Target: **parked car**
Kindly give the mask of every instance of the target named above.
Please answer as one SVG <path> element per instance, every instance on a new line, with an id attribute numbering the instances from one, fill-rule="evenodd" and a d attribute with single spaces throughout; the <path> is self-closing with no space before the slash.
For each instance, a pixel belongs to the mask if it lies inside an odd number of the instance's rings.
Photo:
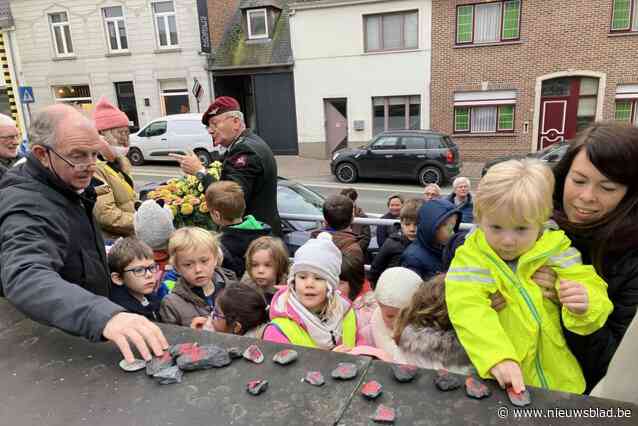
<path id="1" fill-rule="evenodd" d="M 176 161 L 167 154 L 171 153 L 184 154 L 193 151 L 205 166 L 221 158 L 221 149 L 213 146 L 212 140 L 201 120 L 201 114 L 179 114 L 166 116 L 153 120 L 136 133 L 130 136 L 130 146 L 128 157 L 133 165 L 138 166 L 149 160 L 156 161 Z"/>
<path id="2" fill-rule="evenodd" d="M 553 144 L 542 150 L 521 155 L 511 155 L 503 156 L 493 160 L 486 162 L 481 172 L 481 176 L 485 175 L 488 169 L 494 165 L 512 159 L 535 158 L 547 163 L 550 167 L 560 161 L 567 151 L 569 147 L 569 141 L 564 141 Z"/>
<path id="3" fill-rule="evenodd" d="M 442 184 L 450 180 L 460 173 L 461 163 L 459 150 L 457 146 L 448 135 L 434 131 L 414 130 L 395 130 L 381 133 L 377 136 L 367 145 L 354 149 L 342 149 L 335 152 L 332 157 L 331 166 L 331 171 L 341 183 L 351 183 L 360 178 L 405 179 L 416 179 L 419 184 L 424 185 L 431 183 Z"/>

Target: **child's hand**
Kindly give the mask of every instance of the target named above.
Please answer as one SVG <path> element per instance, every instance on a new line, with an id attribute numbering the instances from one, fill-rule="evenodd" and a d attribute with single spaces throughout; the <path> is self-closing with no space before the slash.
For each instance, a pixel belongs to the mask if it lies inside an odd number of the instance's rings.
<path id="1" fill-rule="evenodd" d="M 517 394 L 525 390 L 525 386 L 521 369 L 519 365 L 515 361 L 509 360 L 505 360 L 493 366 L 490 370 L 490 372 L 495 378 L 503 390 L 510 385 Z"/>
<path id="2" fill-rule="evenodd" d="M 207 317 L 201 316 L 197 317 L 195 317 L 191 322 L 190 327 L 194 329 L 201 330 L 202 330 L 207 321 Z"/>
<path id="3" fill-rule="evenodd" d="M 500 312 L 506 305 L 506 301 L 502 294 L 498 291 L 490 296 L 491 302 L 491 306 L 495 311 Z"/>
<path id="4" fill-rule="evenodd" d="M 588 310 L 589 304 L 589 300 L 587 290 L 585 287 L 578 283 L 571 281 L 561 280 L 559 288 L 559 300 L 563 306 L 564 306 L 571 312 L 578 315 L 584 314 Z"/>
<path id="5" fill-rule="evenodd" d="M 543 266 L 536 271 L 531 277 L 534 282 L 542 289 L 543 296 L 549 299 L 555 303 L 558 303 L 558 296 L 555 287 L 557 276 L 556 272 L 551 268 L 547 266 Z"/>

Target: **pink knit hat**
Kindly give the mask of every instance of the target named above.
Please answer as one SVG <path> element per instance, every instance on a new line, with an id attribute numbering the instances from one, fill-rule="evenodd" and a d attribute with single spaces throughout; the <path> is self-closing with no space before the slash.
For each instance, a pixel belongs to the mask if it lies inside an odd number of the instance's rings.
<path id="1" fill-rule="evenodd" d="M 100 131 L 117 128 L 128 127 L 129 125 L 129 120 L 126 114 L 110 103 L 105 97 L 101 97 L 95 107 L 93 113 L 93 117 L 97 130 Z"/>

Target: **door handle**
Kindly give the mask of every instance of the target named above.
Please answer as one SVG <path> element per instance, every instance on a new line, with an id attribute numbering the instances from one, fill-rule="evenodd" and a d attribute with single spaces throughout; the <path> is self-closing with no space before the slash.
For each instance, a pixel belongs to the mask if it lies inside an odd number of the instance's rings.
<path id="1" fill-rule="evenodd" d="M 161 138 L 161 141 L 167 141 L 167 139 L 165 138 Z"/>

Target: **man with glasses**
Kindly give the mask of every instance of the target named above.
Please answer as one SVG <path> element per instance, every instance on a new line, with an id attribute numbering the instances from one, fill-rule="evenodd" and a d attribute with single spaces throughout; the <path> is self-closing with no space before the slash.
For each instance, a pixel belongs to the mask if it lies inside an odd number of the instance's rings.
<path id="1" fill-rule="evenodd" d="M 0 113 L 0 180 L 7 170 L 14 165 L 18 158 L 18 151 L 20 144 L 19 131 L 14 120 L 8 116 Z"/>
<path id="2" fill-rule="evenodd" d="M 160 329 L 145 317 L 125 312 L 124 308 L 110 301 L 111 283 L 103 241 L 93 215 L 96 194 L 90 185 L 96 168 L 97 155 L 102 143 L 92 122 L 73 107 L 57 104 L 46 108 L 34 118 L 30 130 L 30 150 L 25 163 L 9 170 L 0 183 L 0 287 L 9 302 L 33 319 L 96 342 L 106 339 L 115 343 L 127 361 L 132 362 L 134 358 L 129 342 L 133 343 L 142 357 L 148 361 L 153 354 L 160 356 L 168 344 Z"/>
<path id="3" fill-rule="evenodd" d="M 270 225 L 275 236 L 281 236 L 281 225 L 277 205 L 277 165 L 273 154 L 267 143 L 246 127 L 243 114 L 240 110 L 239 103 L 234 98 L 226 96 L 220 96 L 212 103 L 202 117 L 202 123 L 206 126 L 215 146 L 222 146 L 228 148 L 224 157 L 221 180 L 232 180 L 240 184 L 244 193 L 246 204 L 246 215 L 252 215 L 257 219 Z M 179 163 L 183 171 L 188 174 L 197 176 L 206 188 L 213 181 L 195 154 L 185 155 L 171 154 Z"/>

